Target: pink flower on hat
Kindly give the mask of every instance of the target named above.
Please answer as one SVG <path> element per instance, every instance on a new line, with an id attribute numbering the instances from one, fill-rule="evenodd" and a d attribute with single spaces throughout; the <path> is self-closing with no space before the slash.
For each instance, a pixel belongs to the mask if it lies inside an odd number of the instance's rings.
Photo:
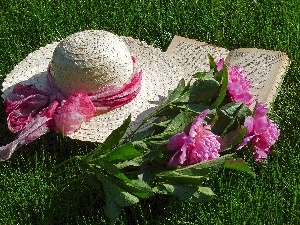
<path id="1" fill-rule="evenodd" d="M 50 66 L 48 69 L 46 87 L 46 92 L 38 90 L 34 85 L 23 85 L 19 83 L 15 85 L 13 91 L 9 93 L 5 101 L 5 108 L 7 115 L 8 128 L 13 132 L 19 132 L 17 138 L 12 142 L 4 146 L 0 147 L 0 162 L 9 159 L 16 150 L 23 145 L 29 144 L 52 129 L 53 129 L 66 135 L 70 135 L 79 129 L 83 122 L 88 122 L 95 115 L 96 111 L 101 112 L 115 109 L 124 105 L 132 101 L 140 91 L 141 86 L 142 72 L 138 66 L 134 57 L 132 57 L 133 65 L 134 69 L 131 78 L 125 83 L 117 88 L 112 85 L 101 88 L 94 92 L 87 94 L 83 92 L 76 92 L 65 98 L 53 81 L 53 78 L 50 72 Z"/>
<path id="2" fill-rule="evenodd" d="M 171 149 L 177 152 L 173 155 L 168 164 L 170 166 L 186 166 L 195 164 L 201 162 L 214 159 L 219 157 L 219 153 L 221 150 L 221 146 L 222 138 L 212 133 L 210 125 L 204 125 L 204 119 L 210 110 L 205 110 L 194 120 L 189 131 L 189 135 L 183 132 L 177 134 L 171 137 L 168 143 L 167 147 L 170 151 Z"/>
<path id="3" fill-rule="evenodd" d="M 248 106 L 250 106 L 253 102 L 252 98 L 254 97 L 250 93 L 251 82 L 250 79 L 245 76 L 244 71 L 243 69 L 238 66 L 229 66 L 228 69 L 228 84 L 227 89 L 231 99 L 236 102 L 239 102 L 244 103 Z M 224 59 L 221 59 L 216 62 L 218 72 L 219 71 L 223 69 L 224 62 Z"/>
<path id="4" fill-rule="evenodd" d="M 277 141 L 280 134 L 280 131 L 277 125 L 273 121 L 266 117 L 267 111 L 267 107 L 260 102 L 257 106 L 253 117 L 250 116 L 245 119 L 244 125 L 247 129 L 245 137 L 238 147 L 239 150 L 248 143 L 252 144 L 255 155 L 254 156 L 255 161 L 259 162 L 266 158 L 270 152 L 270 147 Z"/>
<path id="5" fill-rule="evenodd" d="M 88 95 L 84 93 L 75 93 L 71 95 L 70 95 L 67 100 L 63 100 L 58 108 L 56 113 L 54 116 L 55 126 L 56 130 L 61 132 L 67 135 L 71 134 L 75 131 L 79 129 L 83 121 L 88 121 L 94 116 L 95 112 L 95 108 L 92 101 L 90 99 Z"/>

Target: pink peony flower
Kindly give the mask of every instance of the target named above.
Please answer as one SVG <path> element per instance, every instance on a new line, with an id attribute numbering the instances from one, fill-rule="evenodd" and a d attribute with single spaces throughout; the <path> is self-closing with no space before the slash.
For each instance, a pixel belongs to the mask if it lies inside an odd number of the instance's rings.
<path id="1" fill-rule="evenodd" d="M 247 143 L 251 143 L 253 147 L 254 153 L 255 153 L 254 158 L 255 161 L 259 162 L 266 158 L 270 152 L 270 147 L 277 141 L 280 134 L 280 131 L 277 125 L 273 121 L 266 117 L 267 111 L 267 107 L 260 102 L 257 106 L 253 117 L 250 116 L 245 119 L 244 125 L 247 129 L 245 137 L 238 147 L 239 150 L 247 144 Z"/>
<path id="2" fill-rule="evenodd" d="M 243 69 L 238 66 L 229 66 L 228 69 L 228 84 L 227 89 L 231 99 L 236 102 L 240 102 L 245 104 L 249 107 L 253 102 L 253 97 L 250 93 L 251 82 L 250 79 L 245 76 L 244 71 Z M 225 59 L 221 59 L 216 62 L 217 67 L 217 71 L 223 70 L 224 60 Z"/>
<path id="3" fill-rule="evenodd" d="M 175 135 L 171 137 L 168 143 L 167 147 L 170 151 L 171 149 L 177 152 L 173 155 L 168 164 L 170 166 L 186 166 L 195 164 L 201 162 L 214 159 L 220 157 L 219 153 L 221 149 L 221 144 L 222 138 L 216 135 L 211 132 L 211 126 L 203 124 L 204 119 L 209 111 L 210 110 L 205 110 L 194 120 L 189 131 L 189 136 L 183 132 Z"/>
<path id="4" fill-rule="evenodd" d="M 228 69 L 228 73 L 229 77 L 228 86 L 227 88 L 230 95 L 233 101 L 238 102 L 244 103 L 248 106 L 249 106 L 253 103 L 252 97 L 253 97 L 250 93 L 251 81 L 244 74 L 244 73 L 243 69 L 237 66 L 229 66 Z"/>

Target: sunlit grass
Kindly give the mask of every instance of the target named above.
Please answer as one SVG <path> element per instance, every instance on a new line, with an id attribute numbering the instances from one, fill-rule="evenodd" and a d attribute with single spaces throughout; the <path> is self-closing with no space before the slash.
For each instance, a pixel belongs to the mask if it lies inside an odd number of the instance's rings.
<path id="1" fill-rule="evenodd" d="M 300 6 L 297 1 L 270 0 L 239 0 L 229 1 L 221 0 L 203 1 L 191 0 L 187 1 L 133 0 L 105 1 L 87 0 L 8 0 L 0 2 L 0 82 L 14 66 L 31 52 L 53 41 L 57 41 L 77 31 L 89 29 L 104 29 L 120 35 L 131 36 L 165 49 L 174 35 L 181 35 L 231 49 L 242 47 L 252 47 L 283 51 L 289 55 L 291 64 L 270 114 L 271 118 L 277 122 L 281 129 L 281 136 L 275 148 L 277 155 L 270 158 L 268 165 L 259 168 L 249 161 L 258 174 L 256 178 L 243 174 L 220 170 L 208 183 L 217 195 L 213 201 L 203 204 L 192 204 L 169 197 L 155 197 L 135 206 L 127 208 L 122 213 L 119 224 L 300 224 L 300 148 L 299 144 L 300 126 L 299 108 L 300 102 L 300 44 Z M 75 183 L 58 192 L 54 187 L 72 179 L 75 173 L 69 172 L 53 180 L 49 179 L 49 172 L 54 166 L 73 155 L 82 154 L 94 147 L 90 144 L 78 142 L 50 133 L 35 142 L 20 149 L 11 160 L 0 165 L 0 224 L 107 224 L 100 191 L 86 180 Z M 0 146 L 6 144 L 15 137 L 7 130 L 3 104 L 0 104 Z"/>

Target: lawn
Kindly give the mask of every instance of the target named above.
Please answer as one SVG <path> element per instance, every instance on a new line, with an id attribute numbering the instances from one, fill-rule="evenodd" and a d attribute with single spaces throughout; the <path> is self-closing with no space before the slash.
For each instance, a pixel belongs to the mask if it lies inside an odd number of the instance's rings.
<path id="1" fill-rule="evenodd" d="M 300 146 L 299 142 L 300 128 L 300 53 L 300 5 L 298 0 L 185 0 L 120 0 L 116 1 L 106 0 L 1 0 L 0 5 L 0 83 L 14 66 L 31 52 L 51 42 L 58 41 L 74 32 L 90 29 L 104 29 L 120 35 L 131 36 L 147 42 L 163 49 L 167 47 L 174 35 L 180 35 L 230 49 L 245 47 L 261 48 L 286 52 L 289 56 L 291 63 L 270 113 L 270 117 L 280 125 L 281 135 L 274 149 L 275 154 L 271 156 L 266 164 L 258 166 L 247 159 L 257 174 L 255 178 L 243 173 L 225 170 L 217 172 L 208 182 L 217 197 L 210 202 L 201 204 L 188 203 L 168 196 L 156 196 L 124 210 L 117 224 L 300 224 Z M 23 147 L 7 162 L 0 164 L 0 224 L 108 224 L 103 209 L 103 203 L 100 192 L 85 179 L 71 184 L 59 190 L 56 187 L 72 180 L 77 171 L 68 171 L 63 173 L 56 179 L 48 179 L 47 172 L 56 165 L 72 156 L 90 151 L 96 145 L 77 141 L 58 135 L 53 132 L 46 135 L 28 146 Z M 0 103 L 0 147 L 13 140 L 14 136 L 7 130 L 4 106 Z"/>

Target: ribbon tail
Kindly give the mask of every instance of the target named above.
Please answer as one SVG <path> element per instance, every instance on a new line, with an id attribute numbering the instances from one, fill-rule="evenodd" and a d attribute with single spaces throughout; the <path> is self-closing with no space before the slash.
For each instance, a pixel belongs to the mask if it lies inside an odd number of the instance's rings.
<path id="1" fill-rule="evenodd" d="M 27 124 L 17 137 L 18 138 L 5 146 L 1 147 L 0 148 L 0 162 L 2 162 L 8 160 L 15 151 L 19 148 L 24 145 L 26 145 L 34 141 L 43 135 L 47 133 L 50 129 L 48 125 L 48 121 L 52 119 L 45 116 L 38 116 L 32 120 L 29 124 Z"/>
<path id="2" fill-rule="evenodd" d="M 18 147 L 18 141 L 16 140 L 12 142 L 6 145 L 7 146 L 0 147 L 0 162 L 8 160 Z"/>

